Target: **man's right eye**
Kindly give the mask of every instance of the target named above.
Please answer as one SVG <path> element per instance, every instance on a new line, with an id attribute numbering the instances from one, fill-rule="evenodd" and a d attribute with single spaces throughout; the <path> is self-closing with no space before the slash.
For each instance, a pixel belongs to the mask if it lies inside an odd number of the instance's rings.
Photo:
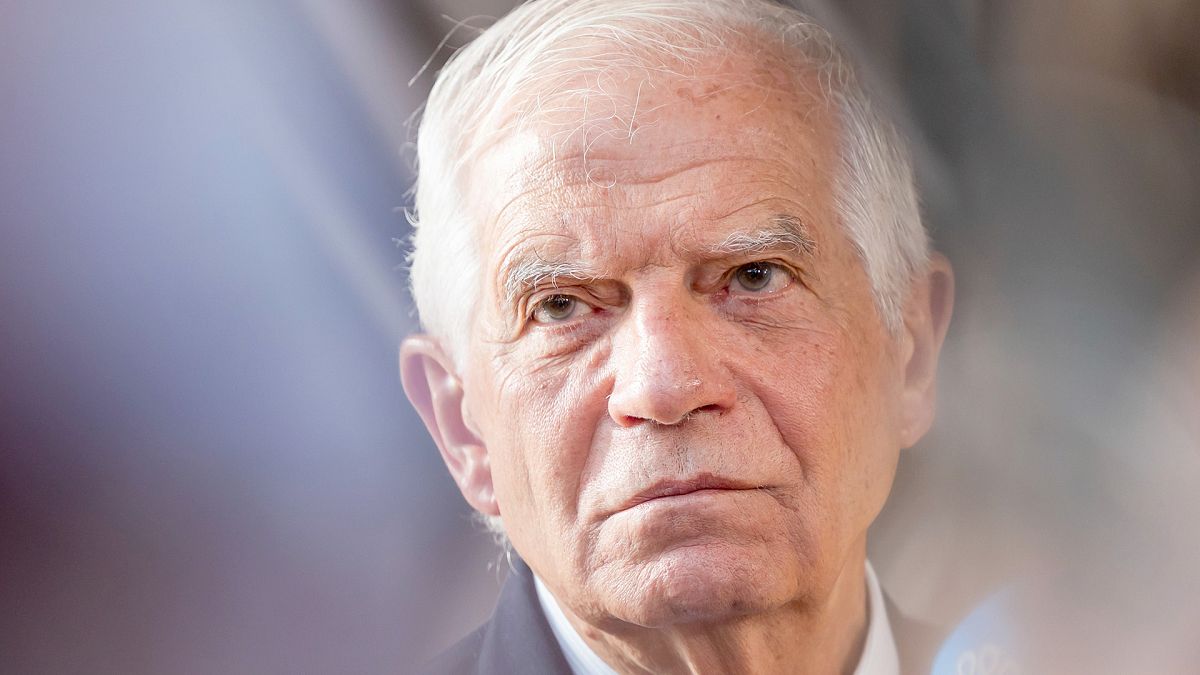
<path id="1" fill-rule="evenodd" d="M 546 324 L 563 322 L 591 312 L 591 307 L 574 296 L 563 294 L 553 294 L 542 299 L 535 304 L 531 317 L 533 321 Z"/>

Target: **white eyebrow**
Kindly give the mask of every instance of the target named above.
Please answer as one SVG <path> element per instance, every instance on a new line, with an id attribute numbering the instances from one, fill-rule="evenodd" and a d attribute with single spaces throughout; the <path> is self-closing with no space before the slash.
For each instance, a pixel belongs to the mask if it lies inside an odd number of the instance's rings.
<path id="1" fill-rule="evenodd" d="M 721 242 L 707 249 L 710 255 L 723 257 L 770 251 L 791 251 L 807 255 L 815 250 L 816 245 L 804 223 L 798 218 L 788 215 L 778 215 L 772 218 L 771 226 L 757 230 L 732 232 Z M 505 306 L 512 307 L 522 293 L 547 283 L 556 288 L 560 279 L 569 279 L 577 281 L 593 280 L 597 278 L 594 270 L 583 261 L 549 261 L 536 256 L 518 262 L 506 273 L 503 284 Z"/>
<path id="2" fill-rule="evenodd" d="M 507 274 L 504 283 L 504 295 L 507 306 L 512 306 L 520 294 L 527 290 L 547 282 L 556 288 L 560 279 L 567 278 L 575 280 L 586 280 L 596 278 L 583 262 L 550 262 L 537 257 L 517 263 Z"/>
<path id="3" fill-rule="evenodd" d="M 748 232 L 742 231 L 730 233 L 724 240 L 710 249 L 710 254 L 728 256 L 750 253 L 756 253 L 772 250 L 789 250 L 807 255 L 815 251 L 816 245 L 805 224 L 797 217 L 779 214 L 772 219 L 772 227 Z"/>

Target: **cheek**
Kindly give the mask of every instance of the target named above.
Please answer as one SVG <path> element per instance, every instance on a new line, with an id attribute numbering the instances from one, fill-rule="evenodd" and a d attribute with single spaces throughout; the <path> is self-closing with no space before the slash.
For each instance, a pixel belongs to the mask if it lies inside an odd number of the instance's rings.
<path id="1" fill-rule="evenodd" d="M 852 377 L 845 378 L 846 399 L 848 403 L 845 422 L 845 474 L 842 480 L 842 497 L 847 505 L 856 510 L 865 527 L 880 511 L 890 491 L 900 451 L 898 431 L 898 392 L 893 374 L 888 341 L 882 340 L 873 343 L 856 345 L 854 357 L 858 366 Z"/>
<path id="2" fill-rule="evenodd" d="M 769 362 L 756 368 L 758 395 L 779 428 L 781 434 L 795 452 L 806 473 L 810 466 L 826 461 L 827 451 L 818 452 L 843 425 L 840 418 L 842 399 L 848 398 L 838 377 L 845 368 L 841 346 L 827 334 L 807 330 L 788 333 L 761 350 L 770 355 Z"/>
<path id="3" fill-rule="evenodd" d="M 898 448 L 891 448 L 887 432 L 892 415 L 878 346 L 855 338 L 856 333 L 837 330 L 812 330 L 790 335 L 767 349 L 778 356 L 774 367 L 761 370 L 770 376 L 758 379 L 759 396 L 789 448 L 795 452 L 803 476 L 802 507 L 827 515 L 821 526 L 839 530 L 844 519 L 859 521 L 873 516 L 886 496 Z"/>
<path id="4" fill-rule="evenodd" d="M 496 359 L 484 371 L 492 374 L 477 390 L 496 392 L 486 407 L 489 420 L 484 438 L 491 460 L 494 486 L 505 522 L 534 519 L 555 527 L 541 532 L 558 531 L 569 526 L 575 515 L 581 475 L 589 454 L 594 434 L 601 417 L 607 414 L 606 403 L 596 372 L 588 363 L 531 363 L 517 354 L 509 354 L 502 360 Z"/>

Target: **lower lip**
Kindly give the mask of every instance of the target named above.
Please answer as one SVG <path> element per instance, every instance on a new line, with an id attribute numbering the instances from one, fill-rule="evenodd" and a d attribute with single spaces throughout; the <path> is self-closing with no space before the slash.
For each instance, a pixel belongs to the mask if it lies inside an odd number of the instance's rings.
<path id="1" fill-rule="evenodd" d="M 629 510 L 656 506 L 662 507 L 677 506 L 683 506 L 690 502 L 709 500 L 724 496 L 730 496 L 745 492 L 747 490 L 711 488 L 709 489 L 702 489 L 680 494 L 657 497 L 641 502 L 629 508 Z"/>

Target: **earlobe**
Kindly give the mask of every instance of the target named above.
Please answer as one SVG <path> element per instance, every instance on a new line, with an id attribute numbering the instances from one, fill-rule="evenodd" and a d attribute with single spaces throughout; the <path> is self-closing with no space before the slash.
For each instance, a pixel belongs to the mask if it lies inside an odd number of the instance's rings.
<path id="1" fill-rule="evenodd" d="M 923 274 L 913 282 L 904 312 L 905 327 L 908 350 L 904 363 L 902 405 L 901 445 L 906 448 L 916 444 L 931 427 L 936 406 L 936 376 L 941 350 L 952 315 L 954 298 L 954 271 L 946 257 L 934 251 Z"/>
<path id="2" fill-rule="evenodd" d="M 430 433 L 460 491 L 471 506 L 485 515 L 499 516 L 499 508 L 495 498 L 487 449 L 467 411 L 464 389 L 452 363 L 435 339 L 428 335 L 416 334 L 405 339 L 400 348 L 400 375 L 405 392 Z"/>

